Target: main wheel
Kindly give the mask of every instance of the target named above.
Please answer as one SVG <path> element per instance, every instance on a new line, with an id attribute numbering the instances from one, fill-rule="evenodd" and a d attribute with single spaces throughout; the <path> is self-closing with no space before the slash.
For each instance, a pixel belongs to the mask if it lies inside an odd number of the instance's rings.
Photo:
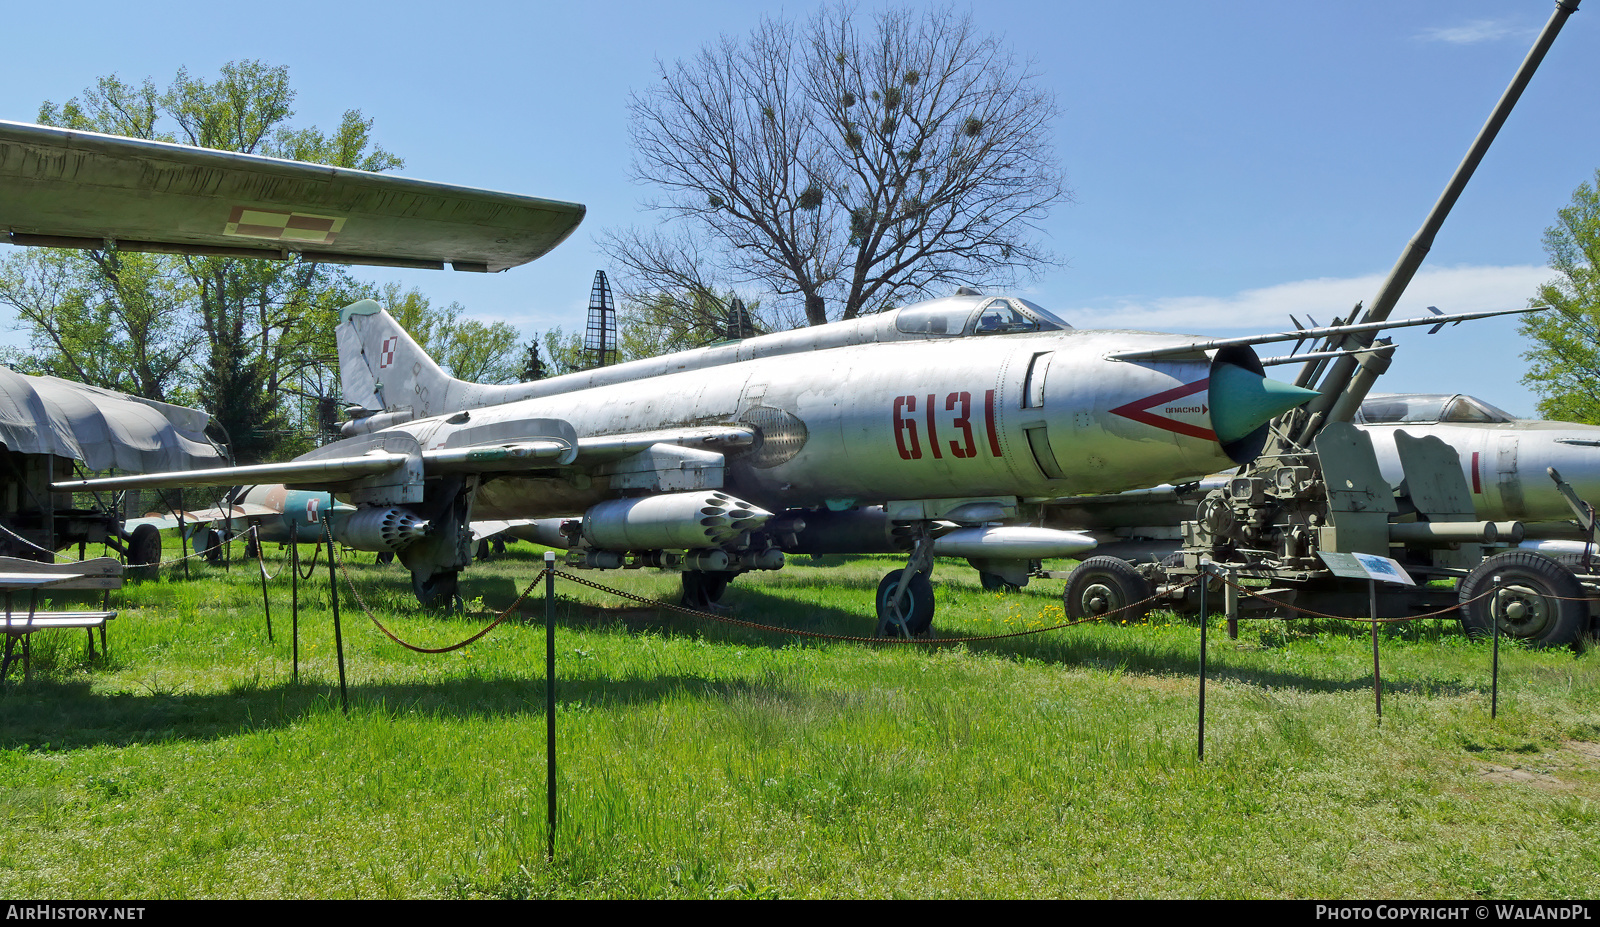
<path id="1" fill-rule="evenodd" d="M 162 543 L 159 531 L 153 524 L 138 525 L 131 534 L 127 547 L 127 557 L 129 565 L 138 569 L 134 575 L 144 578 L 154 578 L 156 574 L 156 566 L 160 561 L 162 550 Z"/>
<path id="2" fill-rule="evenodd" d="M 980 583 L 985 591 L 994 592 L 1003 592 L 1007 593 L 1020 591 L 1021 586 L 1007 581 L 1004 577 L 998 574 L 979 570 Z"/>
<path id="3" fill-rule="evenodd" d="M 935 607 L 932 583 L 927 574 L 918 572 L 910 581 L 897 613 L 894 606 L 896 594 L 905 570 L 895 570 L 886 574 L 880 582 L 876 596 L 876 609 L 878 620 L 876 632 L 879 637 L 902 636 L 902 626 L 914 637 L 924 637 L 929 635 Z"/>
<path id="4" fill-rule="evenodd" d="M 1148 613 L 1149 607 L 1145 601 L 1154 593 L 1150 582 L 1128 562 L 1115 557 L 1102 556 L 1085 559 L 1069 575 L 1063 595 L 1066 616 L 1072 620 L 1102 616 L 1112 616 L 1124 621 L 1140 620 Z"/>
<path id="5" fill-rule="evenodd" d="M 684 607 L 699 610 L 705 610 L 720 602 L 734 574 L 723 571 L 684 570 L 682 574 L 682 596 L 681 603 Z"/>
<path id="6" fill-rule="evenodd" d="M 196 552 L 201 554 L 208 563 L 219 566 L 223 560 L 224 551 L 223 546 L 225 542 L 222 532 L 216 529 L 206 528 L 197 533 Z"/>
<path id="7" fill-rule="evenodd" d="M 375 564 L 380 565 L 386 565 L 394 562 L 396 554 L 392 551 L 382 551 L 376 554 Z"/>
<path id="8" fill-rule="evenodd" d="M 1569 568 L 1547 555 L 1532 550 L 1511 550 L 1486 558 L 1458 586 L 1458 600 L 1461 604 L 1460 620 L 1467 635 L 1477 638 L 1492 635 L 1496 620 L 1503 635 L 1541 646 L 1559 646 L 1575 643 L 1587 628 L 1589 616 L 1583 587 Z M 1498 594 L 1485 595 L 1496 586 L 1495 577 L 1500 579 Z"/>
<path id="9" fill-rule="evenodd" d="M 250 532 L 246 539 L 243 552 L 246 560 L 257 560 L 260 553 L 260 547 L 256 532 Z"/>
<path id="10" fill-rule="evenodd" d="M 413 572 L 413 581 L 414 591 L 419 601 L 423 606 L 459 610 L 461 603 L 459 592 L 459 570 L 446 570 L 424 578 Z"/>

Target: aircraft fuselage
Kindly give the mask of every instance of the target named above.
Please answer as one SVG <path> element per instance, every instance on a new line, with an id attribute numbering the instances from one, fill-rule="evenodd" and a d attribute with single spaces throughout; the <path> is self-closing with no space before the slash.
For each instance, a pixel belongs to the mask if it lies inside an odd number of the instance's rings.
<path id="1" fill-rule="evenodd" d="M 720 424 L 752 424 L 761 436 L 753 448 L 729 455 L 727 488 L 772 510 L 828 505 L 833 509 L 892 500 L 995 495 L 1050 498 L 1204 475 L 1231 463 L 1210 429 L 1209 361 L 1121 362 L 1104 358 L 1110 350 L 1173 342 L 1171 334 L 1071 331 L 843 347 L 757 359 L 471 409 L 466 416 L 435 416 L 392 427 L 415 436 L 424 449 L 441 448 L 456 429 L 528 418 L 560 418 L 572 423 L 580 438 Z M 491 478 L 479 489 L 473 513 L 480 518 L 524 518 L 571 514 L 617 494 L 605 476 L 586 478 L 550 470 Z"/>

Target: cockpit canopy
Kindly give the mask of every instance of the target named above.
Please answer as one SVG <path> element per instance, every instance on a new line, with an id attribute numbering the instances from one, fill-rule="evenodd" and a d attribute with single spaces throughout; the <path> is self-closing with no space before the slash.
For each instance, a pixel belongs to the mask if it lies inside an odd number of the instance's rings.
<path id="1" fill-rule="evenodd" d="M 1069 330 L 1072 326 L 1031 301 L 1014 297 L 952 296 L 914 304 L 899 310 L 894 325 L 899 332 L 910 334 L 957 336 Z"/>
<path id="2" fill-rule="evenodd" d="M 1445 423 L 1472 424 L 1508 423 L 1517 420 L 1507 412 L 1474 397 L 1458 394 L 1373 394 L 1363 402 L 1355 418 L 1357 424 L 1404 424 Z"/>

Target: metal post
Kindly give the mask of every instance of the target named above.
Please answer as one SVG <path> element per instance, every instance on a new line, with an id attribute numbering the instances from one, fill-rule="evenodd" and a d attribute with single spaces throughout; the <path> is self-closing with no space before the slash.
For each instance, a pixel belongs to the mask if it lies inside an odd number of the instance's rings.
<path id="1" fill-rule="evenodd" d="M 1225 608 L 1227 619 L 1227 628 L 1229 639 L 1237 641 L 1238 637 L 1238 616 L 1239 600 L 1237 586 L 1238 574 L 1237 567 L 1229 567 L 1227 578 L 1228 582 L 1225 588 Z"/>
<path id="2" fill-rule="evenodd" d="M 1377 583 L 1375 579 L 1369 579 L 1369 596 L 1371 615 L 1371 634 L 1374 668 L 1374 693 L 1377 719 L 1377 723 L 1381 728 L 1381 680 L 1379 662 L 1378 627 L 1377 595 L 1376 591 Z"/>
<path id="3" fill-rule="evenodd" d="M 1499 610 L 1502 606 L 1501 576 L 1495 576 L 1493 580 L 1493 593 L 1490 600 L 1489 613 L 1493 627 L 1492 685 L 1491 690 L 1491 718 L 1495 719 L 1497 715 L 1500 630 L 1500 615 Z"/>
<path id="4" fill-rule="evenodd" d="M 178 502 L 178 508 L 177 515 L 180 532 L 180 548 L 186 581 L 190 578 L 189 556 L 189 548 L 183 509 L 183 492 L 181 488 L 177 490 Z"/>
<path id="5" fill-rule="evenodd" d="M 545 551 L 545 564 L 546 688 L 547 748 L 547 826 L 548 836 L 547 859 L 553 862 L 557 819 L 556 764 L 555 740 L 556 736 L 555 714 L 556 708 L 554 610 L 554 551 Z"/>
<path id="6" fill-rule="evenodd" d="M 257 538 L 257 564 L 260 576 L 267 633 L 269 644 L 274 642 L 267 582 L 267 575 L 264 565 L 264 556 L 261 546 Z"/>
<path id="7" fill-rule="evenodd" d="M 293 683 L 298 684 L 298 554 L 298 521 L 290 520 L 290 547 L 292 598 L 292 611 L 291 616 Z M 260 541 L 258 532 L 256 540 L 259 547 Z"/>
<path id="8" fill-rule="evenodd" d="M 1205 704 L 1207 660 L 1207 618 L 1208 606 L 1207 589 L 1211 566 L 1209 562 L 1201 562 L 1199 603 L 1201 629 L 1200 642 L 1199 675 L 1198 726 L 1198 760 L 1204 761 Z"/>
<path id="9" fill-rule="evenodd" d="M 334 542 L 331 530 L 331 523 L 323 518 L 329 555 L 330 595 L 335 635 L 342 708 L 348 715 L 348 701 L 344 655 L 342 644 L 342 634 L 340 622 L 338 585 L 334 560 Z"/>

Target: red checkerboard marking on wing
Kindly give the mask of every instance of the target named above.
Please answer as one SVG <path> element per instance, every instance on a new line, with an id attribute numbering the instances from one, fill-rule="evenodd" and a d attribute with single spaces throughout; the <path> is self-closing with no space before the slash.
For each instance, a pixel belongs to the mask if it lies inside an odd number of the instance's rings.
<path id="1" fill-rule="evenodd" d="M 224 230 L 225 234 L 232 236 L 268 239 L 311 244 L 331 244 L 342 229 L 345 218 L 237 206 L 232 209 Z"/>

